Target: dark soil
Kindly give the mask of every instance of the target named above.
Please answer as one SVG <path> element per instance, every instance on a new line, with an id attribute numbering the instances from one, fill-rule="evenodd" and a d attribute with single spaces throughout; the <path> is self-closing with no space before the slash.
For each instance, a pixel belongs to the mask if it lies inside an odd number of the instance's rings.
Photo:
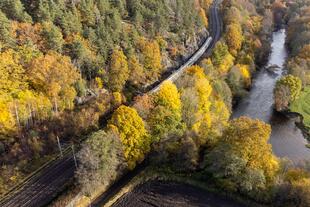
<path id="1" fill-rule="evenodd" d="M 126 194 L 117 201 L 112 207 L 244 207 L 244 205 L 237 203 L 237 202 L 227 198 L 189 185 L 170 182 L 152 181 L 141 185 L 136 188 L 131 192 Z"/>

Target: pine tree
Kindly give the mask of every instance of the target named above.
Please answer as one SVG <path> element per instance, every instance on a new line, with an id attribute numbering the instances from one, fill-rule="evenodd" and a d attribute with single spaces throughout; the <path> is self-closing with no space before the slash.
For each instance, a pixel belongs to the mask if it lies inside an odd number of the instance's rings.
<path id="1" fill-rule="evenodd" d="M 11 46 L 14 42 L 13 38 L 12 38 L 10 33 L 11 27 L 11 23 L 10 21 L 2 11 L 0 9 L 0 43 L 1 41 L 4 46 Z"/>
<path id="2" fill-rule="evenodd" d="M 57 52 L 61 52 L 64 42 L 64 40 L 60 29 L 51 22 L 44 22 L 43 25 L 42 35 L 45 40 L 45 47 L 44 49 L 46 52 L 50 50 L 53 50 Z"/>
<path id="3" fill-rule="evenodd" d="M 31 23 L 32 21 L 32 19 L 30 15 L 26 13 L 25 9 L 23 5 L 20 0 L 2 0 L 0 3 L 0 7 L 1 9 L 10 19 L 22 22 L 27 22 Z"/>

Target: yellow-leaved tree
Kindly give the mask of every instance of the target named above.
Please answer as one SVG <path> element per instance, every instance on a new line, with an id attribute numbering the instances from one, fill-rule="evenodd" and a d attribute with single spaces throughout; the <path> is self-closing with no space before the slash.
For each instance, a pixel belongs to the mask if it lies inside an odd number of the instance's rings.
<path id="1" fill-rule="evenodd" d="M 112 55 L 111 58 L 109 74 L 109 87 L 112 91 L 121 92 L 127 80 L 128 80 L 129 74 L 127 59 L 122 50 L 114 50 Z"/>
<path id="2" fill-rule="evenodd" d="M 263 122 L 258 120 L 254 120 L 247 117 L 241 117 L 237 119 L 230 122 L 231 127 L 229 127 L 223 137 L 223 142 L 228 142 L 232 144 L 232 149 L 236 151 L 241 158 L 248 160 L 247 166 L 254 169 L 262 169 L 268 181 L 273 180 L 276 173 L 279 168 L 279 164 L 277 158 L 273 155 L 271 145 L 268 141 L 270 137 L 271 131 L 271 127 L 267 124 Z"/>
<path id="3" fill-rule="evenodd" d="M 193 66 L 187 69 L 186 74 L 184 78 L 187 76 L 191 78 L 191 81 L 186 81 L 188 82 L 183 91 L 187 93 L 182 93 L 182 97 L 183 103 L 186 108 L 183 108 L 183 115 L 187 112 L 188 108 L 195 107 L 195 110 L 189 110 L 194 113 L 189 114 L 193 119 L 190 123 L 186 121 L 188 128 L 194 130 L 198 135 L 201 131 L 205 131 L 210 128 L 211 124 L 211 120 L 210 107 L 211 105 L 210 96 L 212 92 L 212 87 L 209 81 L 202 68 L 198 66 Z M 188 96 L 193 96 L 195 93 L 197 98 L 192 98 L 187 101 L 186 100 Z M 193 103 L 191 99 L 195 100 L 196 99 L 197 101 L 193 107 Z M 204 140 L 200 142 L 205 142 Z"/>
<path id="4" fill-rule="evenodd" d="M 244 86 L 247 87 L 247 88 L 251 86 L 251 75 L 250 70 L 248 65 L 238 64 L 236 66 L 239 70 L 242 77 L 243 78 Z"/>
<path id="5" fill-rule="evenodd" d="M 180 79 L 178 82 L 178 86 L 181 92 L 181 97 L 183 109 L 182 110 L 182 116 L 183 120 L 186 124 L 188 129 L 195 133 L 197 138 L 196 143 L 199 145 L 205 145 L 203 144 L 213 145 L 218 139 L 227 125 L 228 120 L 230 116 L 230 112 L 220 95 L 216 94 L 217 91 L 213 91 L 213 88 L 207 75 L 206 76 L 202 67 L 194 65 L 196 66 L 189 67 L 184 75 Z M 203 64 L 207 64 L 211 61 L 207 61 Z M 208 67 L 206 72 L 209 72 Z"/>
<path id="6" fill-rule="evenodd" d="M 208 28 L 209 24 L 207 16 L 204 9 L 202 8 L 200 8 L 199 13 L 200 16 L 205 27 Z"/>
<path id="7" fill-rule="evenodd" d="M 221 41 L 217 43 L 212 54 L 212 62 L 216 68 L 217 68 L 221 75 L 224 75 L 228 73 L 233 65 L 234 65 L 234 62 L 235 58 L 230 54 L 228 46 L 223 42 L 221 42 Z"/>
<path id="8" fill-rule="evenodd" d="M 145 82 L 145 78 L 144 69 L 142 64 L 140 64 L 139 60 L 136 55 L 132 55 L 129 57 L 128 64 L 128 68 L 131 75 L 129 77 L 130 82 L 134 85 L 139 86 L 140 86 Z"/>
<path id="9" fill-rule="evenodd" d="M 229 25 L 228 25 L 226 29 L 226 34 L 225 38 L 228 46 L 229 48 L 230 53 L 236 56 L 239 51 L 241 48 L 243 40 L 242 28 L 240 24 L 241 23 L 233 23 Z"/>
<path id="10" fill-rule="evenodd" d="M 212 101 L 211 108 L 211 127 L 209 131 L 207 131 L 210 135 L 211 133 L 210 137 L 214 137 L 214 140 L 212 141 L 216 141 L 218 137 L 222 135 L 222 133 L 228 125 L 228 121 L 230 117 L 230 112 L 228 108 L 224 102 L 221 98 L 216 98 L 216 99 Z M 201 132 L 202 134 L 204 133 L 202 132 Z"/>
<path id="11" fill-rule="evenodd" d="M 231 190 L 245 193 L 251 196 L 257 197 L 257 192 L 263 190 L 272 185 L 279 169 L 279 164 L 277 158 L 273 155 L 271 146 L 268 142 L 271 132 L 271 127 L 263 122 L 258 120 L 253 120 L 247 117 L 241 117 L 231 121 L 229 126 L 225 131 L 215 148 L 205 156 L 205 161 L 206 171 L 213 174 L 222 185 L 222 187 L 227 188 Z"/>
<path id="12" fill-rule="evenodd" d="M 149 41 L 143 38 L 139 38 L 138 46 L 142 54 L 142 61 L 144 65 L 145 72 L 147 79 L 148 82 L 151 83 L 159 78 L 160 73 L 161 73 L 163 68 L 161 62 L 161 56 L 160 47 L 157 41 L 156 40 L 152 41 Z"/>
<path id="13" fill-rule="evenodd" d="M 10 96 L 15 94 L 22 90 L 26 89 L 27 87 L 27 79 L 25 76 L 25 71 L 23 67 L 19 64 L 19 57 L 14 51 L 10 49 L 2 53 L 0 53 L 0 95 L 3 94 L 8 95 Z"/>
<path id="14" fill-rule="evenodd" d="M 120 106 L 114 113 L 111 119 L 108 126 L 111 130 L 118 134 L 120 138 L 123 145 L 124 155 L 127 161 L 129 169 L 134 169 L 137 163 L 142 162 L 145 156 L 145 154 L 149 152 L 150 148 L 150 137 L 145 127 L 145 125 L 142 119 L 134 108 L 129 107 L 125 106 Z"/>
<path id="15" fill-rule="evenodd" d="M 200 3 L 203 9 L 204 8 L 206 10 L 208 10 L 210 7 L 213 1 L 211 0 L 200 0 Z"/>
<path id="16" fill-rule="evenodd" d="M 10 107 L 8 97 L 2 96 L 0 96 L 0 135 L 6 135 L 10 132 L 15 130 L 15 119 L 10 109 Z M 2 137 L 3 136 L 0 136 L 0 140 Z"/>
<path id="17" fill-rule="evenodd" d="M 173 134 L 180 134 L 183 132 L 183 128 L 181 111 L 182 107 L 181 102 L 180 95 L 176 86 L 170 81 L 165 81 L 158 92 L 153 96 L 154 108 L 151 110 L 149 118 L 149 123 L 152 133 L 152 137 L 154 140 L 156 142 L 163 138 L 166 138 Z"/>
<path id="18" fill-rule="evenodd" d="M 34 123 L 34 119 L 39 119 L 41 120 L 47 118 L 51 116 L 52 109 L 52 105 L 49 99 L 41 93 L 42 94 L 38 94 L 33 91 L 29 90 L 25 90 L 17 93 L 14 100 L 11 104 L 12 109 L 14 109 L 14 114 L 17 120 L 18 124 L 22 124 L 27 125 Z"/>

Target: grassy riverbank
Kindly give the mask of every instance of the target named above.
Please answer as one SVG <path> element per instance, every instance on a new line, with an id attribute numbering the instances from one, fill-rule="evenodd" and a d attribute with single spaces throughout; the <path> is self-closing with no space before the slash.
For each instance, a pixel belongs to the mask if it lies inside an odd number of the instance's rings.
<path id="1" fill-rule="evenodd" d="M 294 112 L 301 114 L 303 117 L 303 122 L 306 128 L 310 133 L 310 86 L 308 86 L 301 92 L 300 97 L 291 104 L 290 109 L 293 113 Z"/>

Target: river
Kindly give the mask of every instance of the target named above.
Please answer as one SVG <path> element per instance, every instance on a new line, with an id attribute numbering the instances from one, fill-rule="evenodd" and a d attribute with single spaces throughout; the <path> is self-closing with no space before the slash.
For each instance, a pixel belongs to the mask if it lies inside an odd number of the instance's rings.
<path id="1" fill-rule="evenodd" d="M 242 116 L 247 116 L 252 118 L 259 119 L 271 125 L 272 129 L 270 140 L 274 154 L 281 158 L 287 158 L 291 160 L 296 164 L 308 160 L 310 161 L 310 149 L 306 148 L 307 141 L 304 137 L 301 130 L 296 126 L 294 120 L 287 118 L 279 113 L 275 113 L 273 109 L 273 90 L 277 80 L 283 76 L 286 72 L 284 67 L 288 54 L 287 50 L 285 46 L 286 30 L 282 29 L 273 33 L 272 44 L 271 43 L 272 50 L 266 68 L 273 65 L 277 65 L 278 69 L 272 72 L 264 69 L 260 70 L 253 81 L 253 86 L 247 97 L 243 98 L 234 111 L 232 118 L 236 118 Z"/>

